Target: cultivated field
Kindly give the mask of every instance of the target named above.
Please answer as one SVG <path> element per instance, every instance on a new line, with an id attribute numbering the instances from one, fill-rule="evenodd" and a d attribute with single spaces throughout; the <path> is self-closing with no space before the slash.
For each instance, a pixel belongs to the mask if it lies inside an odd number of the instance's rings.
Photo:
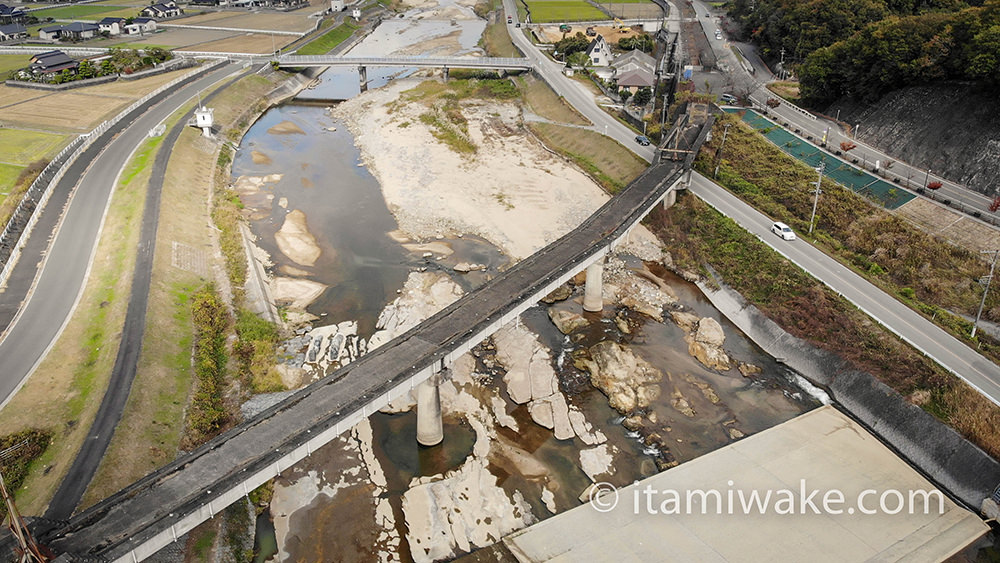
<path id="1" fill-rule="evenodd" d="M 171 29 L 166 31 L 144 36 L 140 38 L 133 38 L 127 45 L 136 48 L 146 46 L 161 45 L 173 49 L 187 47 L 194 45 L 229 38 L 234 36 L 233 32 L 192 29 Z"/>
<path id="2" fill-rule="evenodd" d="M 571 21 L 589 21 L 609 19 L 607 15 L 587 2 L 580 0 L 528 0 L 527 3 L 531 13 L 531 20 L 537 23 Z"/>
<path id="3" fill-rule="evenodd" d="M 247 13 L 219 12 L 202 14 L 171 21 L 171 24 L 235 28 L 268 31 L 282 31 L 305 32 L 312 30 L 315 26 L 315 19 L 308 18 L 306 13 L 297 14 L 293 13 Z"/>
<path id="4" fill-rule="evenodd" d="M 58 152 L 67 140 L 67 136 L 36 131 L 29 131 L 6 128 L 0 128 L 0 163 L 12 165 L 23 166 L 47 156 L 51 156 Z M 0 182 L 0 189 L 5 186 Z"/>
<path id="5" fill-rule="evenodd" d="M 109 118 L 149 92 L 192 69 L 182 69 L 135 81 L 123 81 L 62 92 L 52 93 L 36 90 L 0 86 L 0 124 L 29 129 L 39 129 L 57 132 L 81 133 L 92 130 L 96 125 Z"/>
<path id="6" fill-rule="evenodd" d="M 617 17 L 624 19 L 634 19 L 657 18 L 661 17 L 663 13 L 661 8 L 657 5 L 647 0 L 633 0 L 635 1 L 617 2 L 608 4 L 604 3 L 599 3 L 601 7 Z"/>
<path id="7" fill-rule="evenodd" d="M 188 46 L 188 50 L 221 52 L 228 53 L 241 53 L 264 54 L 272 53 L 274 49 L 280 49 L 298 39 L 292 36 L 275 36 L 264 34 L 255 34 L 249 33 L 216 41 Z"/>
<path id="8" fill-rule="evenodd" d="M 99 19 L 108 13 L 119 10 L 122 6 L 80 5 L 61 7 L 41 10 L 30 13 L 41 21 L 49 17 L 56 19 L 95 19 Z M 134 12 L 137 10 L 133 9 L 130 11 Z"/>
<path id="9" fill-rule="evenodd" d="M 20 69 L 26 67 L 29 63 L 30 59 L 30 55 L 0 55 L 0 80 L 6 79 L 10 71 Z"/>

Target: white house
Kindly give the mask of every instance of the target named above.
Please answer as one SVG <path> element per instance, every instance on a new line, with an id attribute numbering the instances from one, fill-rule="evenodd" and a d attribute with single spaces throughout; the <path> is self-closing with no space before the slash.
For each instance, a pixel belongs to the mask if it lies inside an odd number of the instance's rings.
<path id="1" fill-rule="evenodd" d="M 183 12 L 173 0 L 166 2 L 153 4 L 141 10 L 140 15 L 145 17 L 158 18 L 162 19 L 177 16 L 183 13 Z"/>
<path id="2" fill-rule="evenodd" d="M 15 22 L 14 24 L 0 25 L 0 41 L 7 41 L 17 39 L 27 38 L 28 34 L 24 25 Z"/>
<path id="3" fill-rule="evenodd" d="M 62 33 L 62 26 L 57 25 L 40 28 L 38 33 L 39 39 L 43 40 L 52 41 L 57 40 L 61 37 Z"/>
<path id="4" fill-rule="evenodd" d="M 124 32 L 126 19 L 121 17 L 105 17 L 97 23 L 100 32 L 107 32 L 111 35 L 118 35 Z"/>
<path id="5" fill-rule="evenodd" d="M 133 19 L 133 23 L 125 26 L 125 33 L 129 35 L 142 35 L 142 34 L 155 32 L 157 28 L 156 20 L 151 18 L 139 17 Z"/>
<path id="6" fill-rule="evenodd" d="M 593 66 L 606 66 L 610 65 L 612 58 L 612 54 L 609 46 L 602 35 L 597 35 L 590 43 L 585 52 Z"/>

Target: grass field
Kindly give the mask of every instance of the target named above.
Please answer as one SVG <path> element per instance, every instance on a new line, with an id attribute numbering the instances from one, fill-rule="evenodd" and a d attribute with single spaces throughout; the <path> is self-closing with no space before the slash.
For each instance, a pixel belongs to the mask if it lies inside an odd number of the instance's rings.
<path id="1" fill-rule="evenodd" d="M 32 162 L 55 154 L 67 140 L 68 136 L 34 131 L 29 131 L 5 128 L 0 128 L 0 162 L 16 165 L 26 165 Z"/>
<path id="2" fill-rule="evenodd" d="M 30 59 L 30 55 L 0 55 L 0 80 L 6 79 L 10 71 L 20 69 L 28 66 Z"/>
<path id="3" fill-rule="evenodd" d="M 497 21 L 487 25 L 483 33 L 480 43 L 486 52 L 487 56 L 502 57 L 518 57 L 522 56 L 520 52 L 514 45 L 507 30 L 505 19 L 498 16 Z"/>
<path id="4" fill-rule="evenodd" d="M 9 192 L 21 171 L 25 167 L 0 163 L 0 205 L 8 196 Z"/>
<path id="5" fill-rule="evenodd" d="M 345 22 L 322 35 L 296 51 L 297 55 L 321 55 L 327 53 L 350 37 L 358 27 L 350 22 Z"/>
<path id="6" fill-rule="evenodd" d="M 30 14 L 42 20 L 49 17 L 56 19 L 85 19 L 100 14 L 104 17 L 104 15 L 110 12 L 121 10 L 123 6 L 76 5 L 69 6 L 39 10 Z M 135 12 L 134 8 L 130 11 Z"/>
<path id="7" fill-rule="evenodd" d="M 528 0 L 527 2 L 531 15 L 532 21 L 536 23 L 571 21 L 587 21 L 608 19 L 607 15 L 590 4 L 581 0 Z"/>
<path id="8" fill-rule="evenodd" d="M 518 79 L 519 84 L 524 100 L 533 112 L 542 117 L 549 120 L 563 123 L 579 125 L 591 125 L 590 121 L 578 113 L 575 109 L 570 106 L 549 87 L 547 83 L 529 75 Z"/>
<path id="9" fill-rule="evenodd" d="M 614 140 L 592 131 L 547 123 L 532 123 L 528 126 L 534 134 L 540 138 L 545 145 L 572 160 L 611 193 L 615 193 L 634 179 L 646 169 L 648 165 L 623 146 Z"/>

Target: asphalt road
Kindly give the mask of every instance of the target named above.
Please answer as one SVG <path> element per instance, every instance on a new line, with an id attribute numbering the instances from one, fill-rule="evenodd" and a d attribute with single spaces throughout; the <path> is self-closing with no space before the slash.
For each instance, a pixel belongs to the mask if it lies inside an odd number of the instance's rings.
<path id="1" fill-rule="evenodd" d="M 45 517 L 52 520 L 64 520 L 70 517 L 78 505 L 99 467 L 123 413 L 135 377 L 142 348 L 160 209 L 161 196 L 167 165 L 176 142 L 194 112 L 193 107 L 171 128 L 157 152 L 153 163 L 144 206 L 141 230 L 128 306 L 115 362 L 113 366 L 108 387 L 87 437 L 47 509 Z M 207 103 L 219 93 L 221 88 L 202 98 L 203 103 Z M 246 73 L 241 73 L 226 84 L 230 84 Z"/>
<path id="2" fill-rule="evenodd" d="M 896 334 L 968 383 L 994 402 L 1000 405 L 1000 367 L 847 268 L 802 240 L 786 243 L 770 233 L 771 220 L 739 200 L 723 188 L 695 173 L 691 188 L 693 192 L 761 238 L 808 272 L 825 283 Z M 640 147 L 634 143 L 632 131 L 596 106 L 593 95 L 575 81 L 566 77 L 560 71 L 562 67 L 543 56 L 519 30 L 508 24 L 514 42 L 539 68 L 553 88 L 579 111 L 600 126 L 607 126 L 609 135 L 648 160 L 652 158 L 652 147 Z M 715 18 L 704 17 L 708 10 L 700 3 L 695 5 L 699 20 L 714 40 Z M 798 114 L 799 119 L 791 122 L 812 121 L 811 125 L 822 134 L 821 124 Z M 515 14 L 513 0 L 503 0 L 506 13 Z M 734 72 L 745 73 L 742 67 L 735 63 Z M 798 113 L 785 107 L 784 112 Z"/>
<path id="3" fill-rule="evenodd" d="M 927 170 L 901 162 L 880 150 L 865 143 L 863 139 L 864 123 L 850 123 L 854 130 L 849 136 L 836 120 L 816 116 L 795 107 L 782 100 L 782 105 L 770 110 L 772 115 L 802 131 L 801 136 L 811 135 L 815 140 L 827 136 L 827 146 L 835 150 L 843 142 L 852 142 L 858 146 L 850 152 L 851 157 L 867 163 L 869 171 L 877 160 L 882 163 L 894 162 L 889 172 L 900 178 L 899 186 L 915 189 L 933 181 L 941 181 L 942 187 L 934 192 L 934 199 L 940 201 L 946 199 L 959 203 L 965 208 L 981 212 L 984 216 L 991 213 L 988 208 L 992 198 L 937 176 Z M 737 89 L 733 93 L 740 93 L 739 84 L 750 85 L 754 99 L 763 104 L 770 98 L 779 97 L 766 88 L 766 84 L 776 79 L 757 54 L 755 47 L 739 44 L 746 59 L 756 69 L 754 74 L 747 73 L 729 47 L 730 43 L 724 33 L 723 40 L 716 40 L 714 33 L 719 27 L 718 19 L 712 16 L 704 2 L 696 1 L 694 5 L 700 22 L 719 60 L 732 70 Z M 856 134 L 859 130 L 862 134 L 860 140 Z"/>
<path id="4" fill-rule="evenodd" d="M 621 123 L 595 104 L 593 92 L 584 84 L 563 75 L 564 65 L 553 61 L 539 51 L 523 33 L 525 28 L 516 28 L 514 23 L 507 24 L 509 33 L 514 43 L 534 65 L 536 70 L 557 93 L 593 123 L 596 130 L 614 139 L 648 162 L 652 162 L 656 149 L 651 146 L 641 146 L 635 141 L 636 133 Z M 514 0 L 503 0 L 504 10 L 516 20 L 516 8 Z"/>
<path id="5" fill-rule="evenodd" d="M 690 190 L 711 205 L 848 300 L 903 339 L 1000 405 L 1000 367 L 985 358 L 911 309 L 876 287 L 860 276 L 803 240 L 786 241 L 770 232 L 772 220 L 741 201 L 732 194 L 701 175 L 694 172 Z"/>
<path id="6" fill-rule="evenodd" d="M 20 309 L 0 344 L 0 407 L 4 406 L 34 370 L 62 331 L 80 296 L 94 256 L 98 237 L 116 178 L 133 150 L 146 136 L 148 131 L 205 88 L 240 69 L 240 65 L 233 64 L 212 72 L 177 90 L 136 120 L 107 145 L 106 149 L 92 161 L 81 163 L 88 167 L 83 174 L 49 246 L 32 292 Z M 27 269 L 32 280 L 38 261 L 37 255 L 23 255 L 15 269 Z M 44 243 L 49 232 L 35 230 L 31 238 Z M 9 289 L 1 298 L 21 302 Z M 60 211 L 59 207 L 51 202 L 46 211 Z"/>

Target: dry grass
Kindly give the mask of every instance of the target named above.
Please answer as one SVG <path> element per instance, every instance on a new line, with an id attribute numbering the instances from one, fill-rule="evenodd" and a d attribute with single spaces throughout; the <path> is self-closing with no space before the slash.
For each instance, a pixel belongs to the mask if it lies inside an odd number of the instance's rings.
<path id="1" fill-rule="evenodd" d="M 793 102 L 797 102 L 799 97 L 799 82 L 786 81 L 784 82 L 774 82 L 767 84 L 767 88 L 779 96 Z"/>
<path id="2" fill-rule="evenodd" d="M 44 91 L 31 89 L 11 87 L 0 84 L 0 109 L 5 110 L 0 113 L 0 123 L 6 122 L 6 111 L 8 107 L 17 104 L 46 96 L 51 96 L 52 94 Z"/>
<path id="3" fill-rule="evenodd" d="M 938 205 L 920 198 L 917 198 L 901 206 L 896 212 L 928 233 L 943 239 L 955 245 L 978 254 L 979 250 L 1000 248 L 1000 231 L 974 220 L 967 215 Z M 984 261 L 988 261 L 988 256 L 980 255 Z"/>
<path id="4" fill-rule="evenodd" d="M 200 29 L 179 29 L 175 28 L 141 38 L 137 38 L 130 41 L 126 39 L 124 46 L 131 48 L 141 48 L 145 46 L 168 46 L 172 48 L 189 48 L 193 50 L 199 50 L 195 47 L 200 44 L 224 39 L 240 35 L 236 32 L 219 31 Z"/>
<path id="5" fill-rule="evenodd" d="M 36 371 L 0 414 L 0 427 L 6 432 L 13 432 L 42 423 L 54 433 L 51 447 L 33 465 L 24 486 L 18 493 L 19 508 L 26 514 L 42 514 L 78 451 L 94 419 L 116 357 L 121 329 L 127 306 L 145 194 L 143 176 L 149 173 L 143 170 L 130 185 L 114 193 L 90 275 L 80 303 L 59 339 Z"/>
<path id="6" fill-rule="evenodd" d="M 507 30 L 506 20 L 500 12 L 496 16 L 496 21 L 487 24 L 482 36 L 481 43 L 488 56 L 499 57 L 518 57 L 522 56 L 519 50 L 515 47 Z"/>
<path id="7" fill-rule="evenodd" d="M 589 130 L 546 123 L 530 123 L 529 128 L 549 148 L 571 159 L 610 192 L 614 193 L 629 183 L 647 168 L 648 164 L 614 140 Z"/>
<path id="8" fill-rule="evenodd" d="M 524 79 L 520 81 L 524 101 L 535 114 L 552 121 L 575 125 L 591 125 L 590 121 L 580 114 L 553 91 L 546 82 L 529 75 Z"/>
<path id="9" fill-rule="evenodd" d="M 264 34 L 247 33 L 247 34 L 211 42 L 198 44 L 190 47 L 199 50 L 232 53 L 266 54 L 273 53 L 273 49 L 279 49 L 295 41 L 297 37 L 287 36 L 275 36 Z"/>
<path id="10" fill-rule="evenodd" d="M 218 12 L 199 15 L 181 19 L 170 23 L 189 25 L 197 25 L 215 27 L 225 27 L 266 31 L 282 31 L 303 32 L 312 30 L 315 25 L 315 21 L 308 18 L 306 14 L 258 13 L 254 14 L 227 12 Z"/>
<path id="11" fill-rule="evenodd" d="M 175 267 L 172 262 L 172 246 L 175 241 L 205 253 L 209 264 L 219 264 L 222 258 L 212 250 L 208 199 L 215 168 L 217 143 L 203 138 L 194 129 L 187 129 L 181 135 L 170 158 L 164 184 L 147 315 L 146 335 L 136 377 L 123 417 L 101 466 L 83 500 L 83 506 L 91 505 L 174 458 L 183 444 L 185 415 L 189 394 L 194 382 L 191 358 L 193 328 L 190 310 L 190 297 L 208 280 L 197 273 Z M 247 110 L 275 85 L 265 78 L 254 75 L 243 79 L 218 95 L 212 102 L 218 124 L 228 126 L 244 119 Z"/>
<path id="12" fill-rule="evenodd" d="M 2 116 L 5 123 L 21 127 L 80 133 L 90 131 L 103 121 L 112 117 L 141 97 L 183 74 L 188 73 L 192 69 L 183 69 L 135 81 L 124 81 L 49 94 L 40 91 L 10 88 L 0 89 L 0 103 L 5 102 L 9 90 L 23 90 L 37 95 L 21 97 L 16 94 L 10 96 L 11 100 L 22 98 L 16 102 L 8 102 L 3 108 Z"/>

